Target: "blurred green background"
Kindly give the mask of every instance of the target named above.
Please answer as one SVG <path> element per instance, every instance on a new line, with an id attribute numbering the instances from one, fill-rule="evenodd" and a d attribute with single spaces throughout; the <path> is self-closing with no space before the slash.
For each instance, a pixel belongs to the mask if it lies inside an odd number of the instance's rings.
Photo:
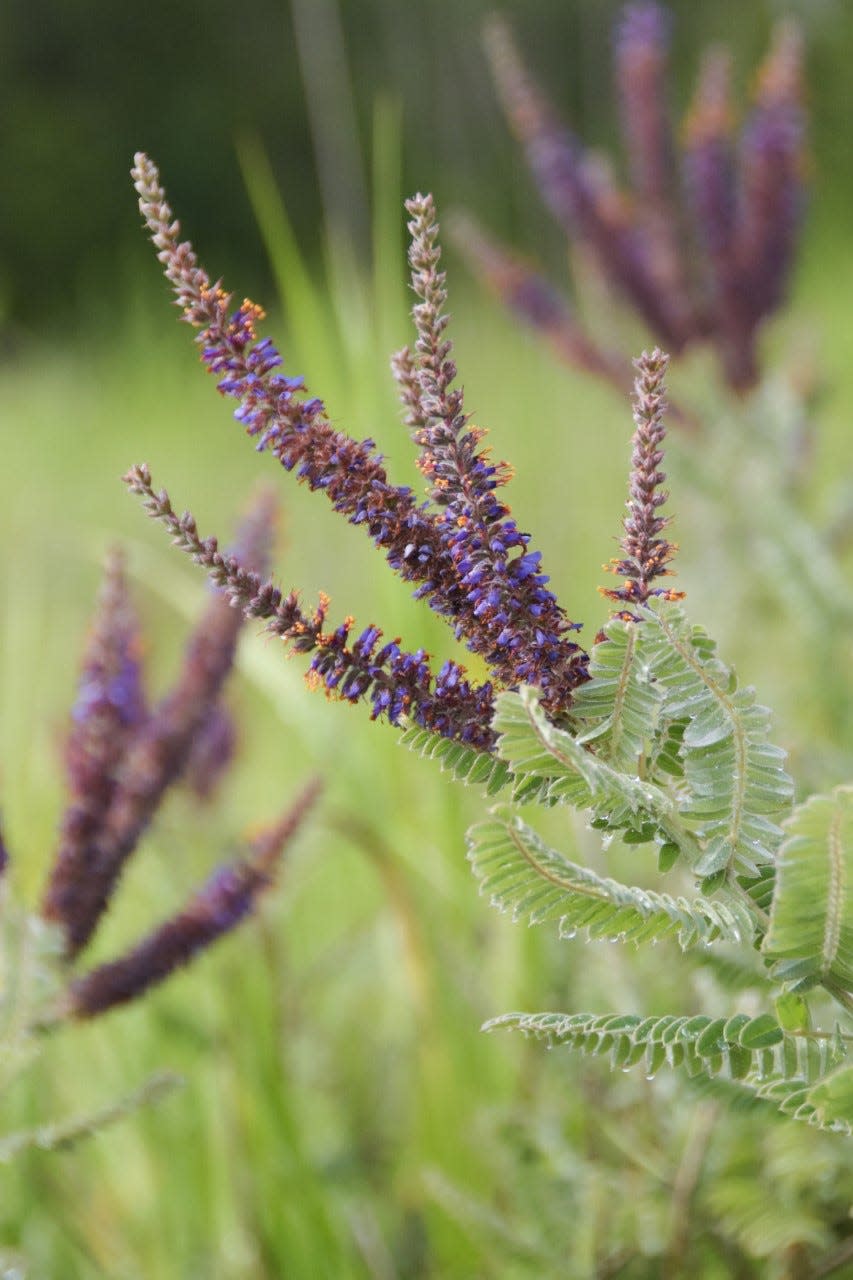
<path id="1" fill-rule="evenodd" d="M 496 7 L 513 19 L 530 60 L 585 137 L 604 144 L 614 135 L 615 107 L 609 88 L 613 0 L 520 0 L 495 6 L 490 0 L 424 0 L 413 4 L 379 0 L 256 0 L 238 15 L 223 0 L 156 0 L 133 8 L 94 0 L 5 0 L 0 13 L 0 145 L 6 177 L 0 193 L 0 306 L 7 323 L 38 329 L 51 320 L 66 323 L 96 291 L 108 311 L 121 305 L 124 255 L 141 253 L 125 176 L 135 149 L 157 156 L 188 227 L 221 268 L 256 290 L 266 271 L 235 159 L 235 141 L 248 133 L 260 138 L 271 157 L 305 254 L 316 259 L 328 222 L 366 254 L 369 219 L 365 175 L 371 149 L 371 118 L 377 95 L 401 104 L 404 128 L 404 189 L 431 188 L 442 204 L 463 201 L 526 239 L 551 232 L 520 173 L 520 161 L 496 114 L 496 101 L 479 41 L 483 16 Z M 723 38 L 735 48 L 738 77 L 743 84 L 766 45 L 768 26 L 782 13 L 798 12 L 807 30 L 815 157 L 824 213 L 842 218 L 853 195 L 847 155 L 849 100 L 847 57 L 853 44 L 853 10 L 842 0 L 718 0 L 714 5 L 674 2 L 674 100 L 678 110 L 686 105 L 701 46 Z"/>
<path id="2" fill-rule="evenodd" d="M 201 369 L 141 231 L 128 171 L 134 149 L 159 161 L 174 206 L 211 274 L 267 305 L 290 371 L 325 398 L 334 422 L 381 445 L 394 479 L 418 483 L 386 361 L 409 336 L 402 197 L 431 188 L 443 209 L 463 204 L 563 273 L 565 248 L 538 203 L 500 115 L 480 47 L 481 18 L 494 6 L 510 15 L 529 58 L 585 136 L 613 148 L 617 124 L 610 84 L 611 3 L 261 0 L 240 12 L 218 0 L 144 5 L 6 0 L 0 13 L 0 793 L 18 893 L 35 903 L 50 858 L 63 791 L 59 747 L 105 546 L 119 538 L 128 548 L 155 694 L 167 684 L 205 584 L 149 525 L 118 480 L 133 461 L 147 460 L 178 506 L 226 538 L 254 480 L 280 481 L 283 515 L 278 577 L 311 600 L 321 586 L 333 596 L 332 616 L 371 620 L 441 658 L 455 651 L 447 629 L 411 599 L 361 534 L 257 456 Z M 0 1107 L 0 1131 L 73 1114 L 120 1095 L 163 1065 L 183 1070 L 187 1087 L 154 1109 L 57 1156 L 34 1152 L 0 1171 L 0 1245 L 31 1277 L 655 1277 L 667 1245 L 669 1198 L 697 1110 L 669 1083 L 610 1077 L 535 1046 L 481 1036 L 484 1018 L 510 1008 L 697 1009 L 709 997 L 702 968 L 524 930 L 488 910 L 464 863 L 464 829 L 484 812 L 482 797 L 396 747 L 394 733 L 310 693 L 274 644 L 247 633 L 231 698 L 242 728 L 242 755 L 213 810 L 176 793 L 130 867 L 96 956 L 106 958 L 176 906 L 246 827 L 275 814 L 311 770 L 328 776 L 328 796 L 259 919 L 143 1004 L 53 1039 Z M 615 394 L 558 365 L 471 283 L 449 253 L 453 330 L 469 408 L 517 471 L 510 495 L 570 614 L 586 621 L 586 636 L 607 616 L 596 589 L 622 516 L 631 421 Z M 767 356 L 778 368 L 816 360 L 824 390 L 804 506 L 819 520 L 849 514 L 852 271 L 849 67 L 853 8 L 845 2 L 674 4 L 676 107 L 683 108 L 703 45 L 726 38 L 745 91 L 773 20 L 796 11 L 805 24 L 813 118 L 813 199 L 789 314 L 766 337 Z M 706 439 L 700 456 L 676 436 L 670 458 L 681 584 L 693 613 L 777 711 L 801 786 L 836 783 L 852 774 L 849 614 L 741 543 L 743 514 L 695 498 L 691 469 L 715 466 L 721 476 L 743 456 L 732 450 L 733 424 Z M 714 1228 L 755 1265 L 804 1238 L 828 1248 L 836 1187 L 850 1179 L 837 1145 L 806 1130 L 742 1118 L 720 1127 L 696 1201 L 690 1275 L 733 1275 Z M 675 393 L 734 417 L 700 358 L 672 375 Z M 589 833 L 549 814 L 542 830 L 601 864 Z"/>

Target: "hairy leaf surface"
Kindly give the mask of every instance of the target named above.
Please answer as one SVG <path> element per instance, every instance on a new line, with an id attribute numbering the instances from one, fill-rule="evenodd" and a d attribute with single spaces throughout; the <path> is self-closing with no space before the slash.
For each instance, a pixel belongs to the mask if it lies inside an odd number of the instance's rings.
<path id="1" fill-rule="evenodd" d="M 588 929 L 589 936 L 638 942 L 655 941 L 675 934 L 682 948 L 721 939 L 737 942 L 750 941 L 755 931 L 748 911 L 736 900 L 685 899 L 624 884 L 573 863 L 549 846 L 512 811 L 503 809 L 468 832 L 469 860 L 482 891 L 500 911 L 510 912 L 515 920 L 527 918 L 531 925 L 556 920 L 560 937 L 571 937 L 580 929 Z"/>
<path id="2" fill-rule="evenodd" d="M 625 1069 L 640 1064 L 650 1078 L 665 1066 L 684 1070 L 690 1077 L 723 1077 L 739 1082 L 793 1117 L 824 1128 L 850 1133 L 853 1122 L 847 1108 L 853 1104 L 853 1072 L 844 1062 L 845 1047 L 839 1036 L 819 1040 L 787 1035 L 769 1013 L 752 1018 L 745 1014 L 715 1019 L 705 1015 L 649 1017 L 630 1015 L 542 1013 L 509 1013 L 487 1021 L 483 1029 L 489 1031 L 504 1028 L 531 1034 L 553 1046 L 564 1045 L 590 1055 L 607 1057 L 612 1067 Z"/>
<path id="3" fill-rule="evenodd" d="M 828 979 L 849 991 L 853 990 L 853 786 L 841 786 L 828 795 L 814 796 L 798 807 L 785 823 L 785 840 L 780 849 L 769 929 L 762 946 L 766 955 L 776 960 L 775 975 L 785 981 L 809 984 Z"/>

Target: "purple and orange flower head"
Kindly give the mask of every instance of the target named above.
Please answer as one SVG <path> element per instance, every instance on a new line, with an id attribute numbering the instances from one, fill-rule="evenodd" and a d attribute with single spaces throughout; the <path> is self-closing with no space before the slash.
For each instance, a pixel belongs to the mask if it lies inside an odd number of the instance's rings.
<path id="1" fill-rule="evenodd" d="M 331 425 L 321 399 L 307 395 L 302 379 L 282 373 L 282 359 L 269 338 L 257 336 L 262 310 L 246 299 L 238 307 L 220 285 L 213 285 L 174 219 L 153 163 L 140 153 L 132 170 L 141 210 L 185 320 L 199 330 L 202 363 L 216 376 L 220 393 L 239 402 L 234 413 L 261 452 L 271 453 L 287 471 L 325 497 L 349 522 L 364 529 L 392 567 L 451 626 L 455 636 L 486 663 L 489 679 L 474 683 L 460 664 L 449 659 L 435 672 L 424 649 L 407 650 L 372 623 L 358 631 L 351 616 L 335 627 L 327 624 L 328 599 L 322 595 L 315 611 L 305 612 L 294 594 L 286 595 L 240 559 L 221 555 L 215 538 L 201 538 L 191 515 L 177 516 L 165 491 L 155 492 L 147 466 L 132 468 L 126 481 L 171 533 L 173 541 L 208 569 L 214 582 L 246 616 L 260 618 L 295 651 L 311 654 L 309 678 L 334 698 L 369 702 L 372 716 L 411 723 L 488 752 L 494 745 L 491 717 L 495 691 L 527 683 L 539 686 L 547 710 L 557 716 L 570 706 L 573 690 L 586 679 L 588 657 L 572 637 L 577 627 L 558 603 L 536 552 L 499 494 L 511 476 L 507 465 L 493 460 L 482 444 L 484 431 L 470 423 L 459 387 L 447 329 L 445 274 L 439 269 L 438 225 L 432 197 L 418 195 L 408 203 L 416 340 L 393 358 L 392 367 L 428 490 L 428 500 L 420 502 L 410 487 L 393 484 L 372 439 L 358 441 Z"/>

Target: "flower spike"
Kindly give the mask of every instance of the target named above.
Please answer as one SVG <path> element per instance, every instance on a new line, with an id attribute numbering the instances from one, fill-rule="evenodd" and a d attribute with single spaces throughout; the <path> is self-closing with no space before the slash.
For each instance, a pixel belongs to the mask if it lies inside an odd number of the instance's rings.
<path id="1" fill-rule="evenodd" d="M 87 945 L 110 901 L 125 864 L 155 814 L 167 789 L 181 777 L 191 756 L 193 744 L 232 669 L 242 618 L 222 595 L 216 595 L 190 637 L 178 681 L 133 734 L 118 766 L 108 799 L 71 862 L 64 866 L 60 856 L 52 876 L 43 910 L 47 917 L 60 923 L 65 931 L 67 955 L 73 958 Z M 262 568 L 266 564 L 273 531 L 274 507 L 270 493 L 261 494 L 240 527 L 236 547 L 249 563 Z"/>
<path id="2" fill-rule="evenodd" d="M 505 463 L 494 463 L 480 446 L 484 431 L 471 425 L 464 411 L 462 390 L 452 388 L 457 371 L 445 333 L 447 327 L 445 274 L 439 268 L 438 224 L 432 196 L 418 195 L 408 201 L 412 288 L 421 301 L 412 309 L 417 333 L 414 356 L 404 350 L 395 362 L 408 424 L 420 451 L 418 465 L 429 480 L 431 500 L 441 509 L 439 525 L 458 579 L 467 589 L 467 608 L 459 620 L 458 632 L 478 636 L 478 649 L 508 685 L 525 682 L 540 686 L 550 709 L 564 709 L 574 688 L 585 676 L 585 655 L 565 635 L 574 628 L 545 584 L 549 580 L 540 571 L 540 554 L 529 550 L 530 535 L 519 531 L 507 505 L 498 499 L 496 490 L 506 484 L 511 474 Z"/>
<path id="3" fill-rule="evenodd" d="M 282 856 L 319 795 L 321 784 L 316 778 L 303 791 L 293 806 L 272 826 L 262 831 L 250 841 L 244 858 L 219 868 L 179 913 L 161 925 L 123 956 L 100 966 L 72 982 L 66 995 L 67 1011 L 77 1019 L 92 1018 L 141 996 L 233 929 L 253 910 L 261 893 L 271 885 Z"/>
<path id="4" fill-rule="evenodd" d="M 632 306 L 660 344 L 676 356 L 693 343 L 709 342 L 716 346 L 726 383 L 740 395 L 758 382 L 757 336 L 761 323 L 780 306 L 790 275 L 806 199 L 805 124 L 801 88 L 802 43 L 797 25 L 787 21 L 777 27 L 769 55 L 759 72 L 754 107 L 737 138 L 729 100 L 727 59 L 716 49 L 706 56 L 694 100 L 679 144 L 669 115 L 667 78 L 670 23 L 666 11 L 653 0 L 636 0 L 623 9 L 614 40 L 615 81 L 620 102 L 631 189 L 622 192 L 610 176 L 612 170 L 563 127 L 523 63 L 507 26 L 496 18 L 487 25 L 485 40 L 500 98 L 512 129 L 519 138 L 541 197 L 573 244 L 581 245 L 600 272 Z M 553 319 L 544 324 L 536 309 L 517 304 L 515 292 L 504 285 L 507 304 L 547 337 L 561 358 L 613 381 L 608 365 L 596 368 L 579 342 L 554 342 Z M 476 270 L 493 286 L 493 265 L 474 249 L 471 255 Z M 689 426 L 691 415 L 671 414 Z"/>
<path id="5" fill-rule="evenodd" d="M 651 354 L 644 352 L 636 362 L 637 376 L 635 383 L 634 410 L 635 423 L 629 492 L 622 542 L 623 558 L 615 560 L 607 567 L 609 572 L 625 576 L 623 586 L 616 589 L 600 589 L 603 595 L 626 606 L 644 605 L 653 595 L 672 601 L 683 598 L 683 592 L 651 585 L 657 577 L 671 576 L 672 570 L 667 567 L 678 547 L 660 535 L 671 520 L 659 514 L 659 508 L 666 502 L 668 494 L 660 488 L 667 476 L 658 469 L 663 458 L 665 395 L 664 379 L 669 360 L 667 355 L 656 348 Z M 622 613 L 623 617 L 637 620 L 628 607 Z"/>
<path id="6" fill-rule="evenodd" d="M 81 884 L 89 878 L 91 849 L 115 795 L 120 768 L 133 739 L 148 715 L 142 690 L 141 643 L 138 621 L 128 593 L 123 554 L 117 549 L 109 554 L 91 633 L 83 660 L 71 728 L 64 750 L 70 799 L 62 818 L 59 841 L 41 909 L 47 919 L 66 925 L 76 913 Z"/>

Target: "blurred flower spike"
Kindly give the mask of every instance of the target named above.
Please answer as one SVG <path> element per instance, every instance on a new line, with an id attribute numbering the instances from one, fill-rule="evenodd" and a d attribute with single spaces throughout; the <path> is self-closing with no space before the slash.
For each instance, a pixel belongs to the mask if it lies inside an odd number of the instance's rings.
<path id="1" fill-rule="evenodd" d="M 168 789 L 184 779 L 201 799 L 209 795 L 232 758 L 233 728 L 221 694 L 233 666 L 243 616 L 220 591 L 215 593 L 189 638 L 176 682 L 158 702 L 149 705 L 143 691 L 141 632 L 128 589 L 122 554 L 115 550 L 108 556 L 103 584 L 83 658 L 65 751 L 68 796 L 40 913 L 57 928 L 66 960 L 71 966 L 90 943 L 116 891 L 124 867 L 155 816 Z M 235 926 L 251 911 L 260 892 L 270 883 L 281 855 L 317 796 L 320 784 L 312 782 L 285 814 L 248 844 L 246 858 L 220 870 L 177 916 L 122 957 L 80 977 L 71 969 L 68 988 L 60 1003 L 60 1014 L 89 1017 L 141 994 Z M 239 528 L 234 551 L 249 565 L 262 571 L 268 562 L 274 531 L 275 504 L 267 490 L 259 493 Z M 9 858 L 0 838 L 0 876 Z"/>
<path id="2" fill-rule="evenodd" d="M 730 95 L 728 54 L 718 46 L 706 51 L 694 97 L 680 134 L 672 119 L 668 88 L 669 14 L 657 4 L 645 0 L 625 7 L 614 36 L 615 77 L 630 183 L 626 191 L 616 183 L 610 163 L 586 147 L 560 120 L 524 64 L 506 23 L 494 17 L 487 27 L 487 46 L 501 101 L 547 207 L 569 239 L 606 283 L 634 309 L 649 333 L 674 356 L 703 342 L 715 348 L 726 383 L 737 393 L 745 393 L 759 381 L 758 335 L 761 325 L 783 302 L 794 261 L 805 202 L 805 124 L 801 79 L 802 48 L 798 29 L 792 22 L 780 22 L 757 75 L 753 101 L 738 134 Z M 558 300 L 540 273 L 466 217 L 456 221 L 455 238 L 481 278 L 526 323 L 541 334 L 564 360 L 609 380 L 622 391 L 629 380 L 629 362 L 617 352 L 605 350 L 584 333 L 568 302 Z"/>

